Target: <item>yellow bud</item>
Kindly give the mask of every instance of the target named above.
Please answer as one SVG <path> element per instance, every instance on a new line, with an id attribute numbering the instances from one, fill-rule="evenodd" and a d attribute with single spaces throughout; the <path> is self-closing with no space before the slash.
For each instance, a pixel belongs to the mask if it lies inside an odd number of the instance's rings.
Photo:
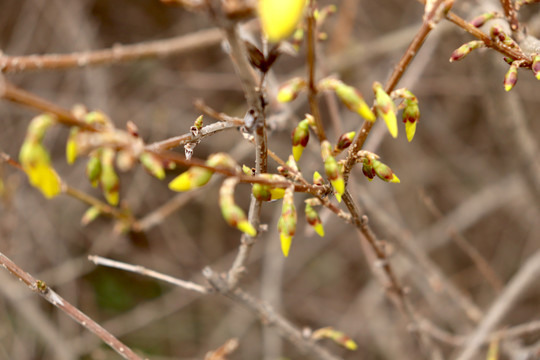
<path id="1" fill-rule="evenodd" d="M 254 237 L 258 234 L 257 233 L 255 229 L 250 222 L 246 220 L 241 220 L 243 221 L 239 221 L 237 225 L 237 228 L 241 231 L 252 237 Z"/>
<path id="2" fill-rule="evenodd" d="M 282 233 L 280 235 L 280 239 L 282 252 L 285 257 L 288 257 L 292 241 L 292 237 L 286 234 Z"/>
<path id="3" fill-rule="evenodd" d="M 258 11 L 263 30 L 269 41 L 274 42 L 278 42 L 292 34 L 300 20 L 301 19 L 306 2 L 306 0 L 258 0 Z"/>

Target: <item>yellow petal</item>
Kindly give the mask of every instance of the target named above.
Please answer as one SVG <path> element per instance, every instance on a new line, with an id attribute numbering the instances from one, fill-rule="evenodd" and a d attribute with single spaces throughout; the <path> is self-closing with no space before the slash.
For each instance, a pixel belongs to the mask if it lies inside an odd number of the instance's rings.
<path id="1" fill-rule="evenodd" d="M 292 241 L 292 237 L 282 233 L 283 234 L 280 234 L 281 247 L 283 255 L 286 257 L 288 257 Z"/>
<path id="2" fill-rule="evenodd" d="M 58 176 L 54 169 L 47 164 L 42 163 L 38 163 L 33 166 L 27 167 L 26 166 L 25 170 L 29 178 L 31 184 L 42 192 L 44 196 L 48 198 L 52 198 L 59 194 L 61 190 L 61 184 Z"/>
<path id="3" fill-rule="evenodd" d="M 168 186 L 171 190 L 179 192 L 187 191 L 191 189 L 192 188 L 191 177 L 189 171 L 186 171 L 175 178 L 170 182 Z"/>
<path id="4" fill-rule="evenodd" d="M 272 188 L 274 189 L 270 189 L 271 197 L 272 200 L 277 200 L 283 198 L 285 193 L 285 189 L 281 188 Z"/>
<path id="5" fill-rule="evenodd" d="M 300 20 L 301 19 L 306 2 L 306 0 L 258 0 L 258 10 L 263 30 L 269 41 L 274 42 L 280 41 L 292 34 Z"/>
<path id="6" fill-rule="evenodd" d="M 405 124 L 407 138 L 409 142 L 411 142 L 414 136 L 416 131 L 417 121 L 413 122 L 412 123 L 407 121 Z"/>
<path id="7" fill-rule="evenodd" d="M 293 146 L 292 149 L 293 156 L 295 161 L 298 162 L 301 157 L 302 154 L 304 150 L 304 147 L 300 145 L 295 145 L 297 146 Z"/>
<path id="8" fill-rule="evenodd" d="M 316 232 L 319 236 L 324 237 L 325 234 L 324 231 L 323 225 L 320 223 L 317 224 L 313 226 L 313 227 Z"/>
<path id="9" fill-rule="evenodd" d="M 251 224 L 250 222 L 246 220 L 242 220 L 237 224 L 237 228 L 241 231 L 252 237 L 254 237 L 258 234 L 257 233 L 255 229 Z"/>

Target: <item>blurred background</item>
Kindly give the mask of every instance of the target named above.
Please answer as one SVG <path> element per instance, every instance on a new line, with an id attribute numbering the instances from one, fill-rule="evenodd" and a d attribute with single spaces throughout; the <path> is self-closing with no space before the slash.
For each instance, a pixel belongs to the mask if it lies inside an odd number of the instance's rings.
<path id="1" fill-rule="evenodd" d="M 426 332 L 449 359 L 463 346 L 463 337 L 437 338 L 438 329 L 457 335 L 470 335 L 478 320 L 540 246 L 540 178 L 537 141 L 540 134 L 540 85 L 530 70 L 520 69 L 518 85 L 506 94 L 502 80 L 508 68 L 501 55 L 489 50 L 477 50 L 460 62 L 448 62 L 452 50 L 474 38 L 445 20 L 431 34 L 397 87 L 407 87 L 419 98 L 421 117 L 414 140 L 408 144 L 402 124 L 398 139 L 392 139 L 380 123 L 376 125 L 365 146 L 396 172 L 402 183 L 368 182 L 358 167 L 351 176 L 350 189 L 380 241 L 386 241 L 392 263 Z M 239 247 L 240 233 L 223 222 L 218 205 L 219 176 L 201 190 L 176 195 L 166 185 L 182 168 L 168 173 L 167 182 L 156 180 L 139 167 L 121 174 L 121 201 L 139 221 L 157 214 L 158 221 L 148 223 L 142 233 L 119 233 L 113 219 L 102 217 L 84 227 L 79 222 L 88 205 L 64 195 L 46 201 L 21 172 L 0 161 L 0 176 L 4 184 L 0 206 L 0 251 L 146 357 L 153 359 L 200 359 L 232 337 L 239 337 L 239 348 L 230 359 L 308 359 L 246 309 L 220 296 L 203 296 L 140 276 L 91 264 L 86 257 L 93 254 L 144 266 L 183 279 L 204 283 L 200 272 L 206 265 L 223 272 L 230 267 Z M 386 298 L 384 286 L 372 275 L 354 228 L 327 211 L 321 210 L 326 236 L 320 239 L 303 221 L 303 194 L 295 195 L 300 220 L 289 257 L 282 258 L 276 226 L 282 203 L 264 203 L 262 220 L 269 228 L 257 241 L 240 287 L 267 302 L 300 328 L 337 327 L 356 341 L 360 349 L 350 352 L 327 340 L 322 343 L 344 359 L 421 359 L 405 316 Z M 200 113 L 192 104 L 199 97 L 216 110 L 242 118 L 247 108 L 240 83 L 218 38 L 202 48 L 172 56 L 101 67 L 26 72 L 4 75 L 11 83 L 69 109 L 76 104 L 104 111 L 120 129 L 132 120 L 147 144 L 186 133 Z M 207 15 L 164 5 L 156 0 L 3 0 L 0 13 L 0 50 L 7 56 L 88 51 L 179 36 L 214 27 Z M 423 5 L 413 0 L 355 1 L 319 1 L 321 5 L 336 4 L 337 10 L 322 27 L 329 37 L 318 46 L 318 76 L 335 75 L 359 89 L 371 104 L 373 81 L 385 82 L 422 23 Z M 0 359 L 115 359 L 119 357 L 95 337 L 30 291 L 5 272 L 0 272 Z M 296 56 L 282 55 L 269 77 L 269 147 L 285 160 L 291 152 L 290 132 L 308 110 L 305 94 L 287 106 L 274 101 L 279 83 L 305 73 L 305 45 Z M 69 129 L 57 125 L 46 134 L 45 145 L 51 151 L 54 167 L 68 184 L 99 198 L 104 196 L 85 179 L 85 158 L 67 166 L 64 149 Z M 2 100 L 0 104 L 0 150 L 16 159 L 28 125 L 37 112 Z M 208 137 L 195 148 L 194 157 L 205 159 L 213 152 L 228 151 L 240 164 L 254 165 L 254 149 L 235 129 Z M 321 94 L 320 102 L 329 139 L 334 143 L 342 132 L 358 130 L 362 119 L 345 109 L 331 94 Z M 540 285 L 530 284 L 503 318 L 501 328 L 540 319 Z M 323 171 L 314 135 L 298 165 L 308 180 L 315 170 Z M 498 1 L 456 1 L 454 11 L 468 21 Z M 531 35 L 540 35 L 539 6 L 524 7 L 519 15 Z M 514 343 L 521 352 L 539 353 L 538 333 L 531 332 Z M 247 210 L 250 186 L 237 187 L 236 201 Z M 248 38 L 259 39 L 257 24 L 250 22 L 243 33 Z M 206 116 L 205 125 L 215 121 Z M 277 166 L 270 160 L 270 172 Z"/>

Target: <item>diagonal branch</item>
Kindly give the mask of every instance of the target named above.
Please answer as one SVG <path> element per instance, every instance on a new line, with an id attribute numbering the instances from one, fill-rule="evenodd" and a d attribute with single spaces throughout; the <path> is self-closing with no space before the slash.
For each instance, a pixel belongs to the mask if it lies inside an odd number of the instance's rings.
<path id="1" fill-rule="evenodd" d="M 0 251 L 0 265 L 5 268 L 13 275 L 29 287 L 33 291 L 37 293 L 50 303 L 65 313 L 84 327 L 91 331 L 125 359 L 132 360 L 142 360 L 141 357 L 93 320 L 72 305 L 47 286 L 43 281 L 35 279 L 33 276 L 26 272 L 17 265 L 2 253 Z"/>

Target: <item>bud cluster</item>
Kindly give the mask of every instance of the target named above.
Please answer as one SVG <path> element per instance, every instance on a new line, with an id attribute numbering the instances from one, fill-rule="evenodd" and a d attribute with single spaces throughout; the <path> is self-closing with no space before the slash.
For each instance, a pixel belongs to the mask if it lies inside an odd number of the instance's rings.
<path id="1" fill-rule="evenodd" d="M 358 161 L 362 163 L 362 172 L 368 179 L 370 181 L 376 176 L 382 180 L 388 182 L 394 183 L 398 183 L 401 181 L 399 179 L 387 165 L 379 161 L 379 156 L 375 154 L 364 150 L 360 150 L 357 155 Z"/>

